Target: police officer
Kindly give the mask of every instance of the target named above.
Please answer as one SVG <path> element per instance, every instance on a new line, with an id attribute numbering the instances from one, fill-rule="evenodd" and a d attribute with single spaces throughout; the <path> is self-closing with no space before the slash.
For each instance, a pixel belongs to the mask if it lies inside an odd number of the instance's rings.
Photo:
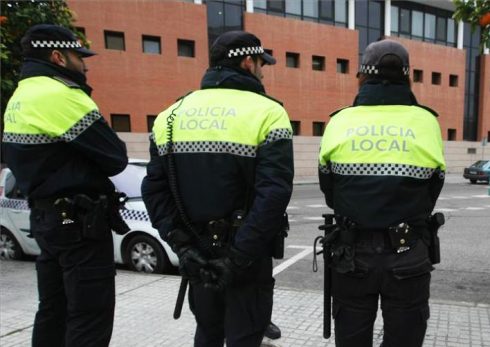
<path id="1" fill-rule="evenodd" d="M 30 28 L 21 41 L 24 60 L 18 87 L 8 103 L 4 118 L 5 128 L 3 138 L 6 162 L 15 176 L 20 189 L 28 198 L 31 211 L 30 220 L 32 232 L 41 250 L 36 265 L 38 281 L 39 305 L 34 324 L 32 346 L 107 346 L 111 338 L 115 300 L 115 272 L 112 237 L 109 220 L 116 218 L 117 203 L 111 200 L 115 188 L 108 177 L 120 173 L 127 164 L 126 146 L 109 127 L 90 96 L 91 89 L 86 82 L 86 69 L 83 59 L 96 54 L 81 45 L 73 33 L 67 29 L 56 25 L 40 24 Z"/>
<path id="2" fill-rule="evenodd" d="M 332 275 L 333 316 L 335 320 L 336 346 L 373 346 L 373 328 L 380 296 L 384 322 L 383 347 L 422 346 L 429 316 L 429 297 L 430 273 L 433 268 L 428 256 L 429 236 L 429 218 L 443 185 L 445 169 L 442 140 L 436 112 L 418 104 L 410 88 L 409 73 L 409 53 L 400 43 L 390 40 L 383 40 L 370 44 L 365 50 L 358 75 L 360 89 L 353 106 L 340 110 L 333 114 L 323 136 L 319 158 L 320 185 L 329 207 L 334 210 L 340 231 L 333 244 Z"/>
<path id="3" fill-rule="evenodd" d="M 273 288 L 271 249 L 283 220 L 283 216 L 292 192 L 293 167 L 292 132 L 287 113 L 279 102 L 267 96 L 261 82 L 263 64 L 275 64 L 275 59 L 264 51 L 260 41 L 255 35 L 241 31 L 230 31 L 219 36 L 210 48 L 210 67 L 202 78 L 201 89 L 188 94 L 159 115 L 154 125 L 150 147 L 151 158 L 142 187 L 143 198 L 153 225 L 179 256 L 181 273 L 190 279 L 189 303 L 196 320 L 195 346 L 223 346 L 225 338 L 227 346 L 259 346 L 271 316 Z M 175 173 L 168 165 L 175 164 Z"/>

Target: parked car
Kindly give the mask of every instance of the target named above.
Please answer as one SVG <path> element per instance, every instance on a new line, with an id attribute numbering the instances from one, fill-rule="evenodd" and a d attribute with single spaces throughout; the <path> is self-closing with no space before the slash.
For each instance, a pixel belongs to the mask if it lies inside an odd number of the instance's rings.
<path id="1" fill-rule="evenodd" d="M 161 239 L 157 231 L 151 225 L 148 215 L 141 197 L 141 182 L 146 173 L 146 161 L 132 159 L 125 170 L 121 173 L 111 178 L 118 191 L 126 193 L 129 198 L 121 214 L 131 231 L 124 235 L 113 234 L 115 263 L 125 264 L 135 271 L 151 273 L 161 273 L 169 271 L 172 267 L 178 265 L 178 258 L 172 251 L 169 245 Z M 31 235 L 29 217 L 30 211 L 26 199 L 19 190 L 11 170 L 5 168 L 0 173 L 0 259 L 20 259 L 25 255 L 40 255 L 40 250 L 35 240 Z"/>
<path id="2" fill-rule="evenodd" d="M 471 183 L 474 184 L 478 181 L 485 181 L 490 184 L 490 160 L 479 160 L 473 164 L 469 167 L 464 169 L 463 177 L 470 180 Z"/>

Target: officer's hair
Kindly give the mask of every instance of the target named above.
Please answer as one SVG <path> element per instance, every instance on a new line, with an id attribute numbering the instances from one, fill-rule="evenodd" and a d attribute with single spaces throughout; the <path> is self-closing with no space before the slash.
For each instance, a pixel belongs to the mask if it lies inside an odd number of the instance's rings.
<path id="1" fill-rule="evenodd" d="M 26 58 L 33 58 L 42 60 L 49 61 L 49 59 L 53 50 L 53 48 L 33 48 L 31 44 L 31 38 L 27 37 L 23 37 L 20 42 L 22 50 L 22 56 Z"/>
<path id="2" fill-rule="evenodd" d="M 240 68 L 241 62 L 247 57 L 245 56 L 239 56 L 231 58 L 219 59 L 217 59 L 211 55 L 210 60 L 210 67 L 222 66 L 227 67 L 236 68 Z M 257 63 L 258 61 L 258 56 L 254 55 L 250 56 L 254 62 Z"/>
<path id="3" fill-rule="evenodd" d="M 373 80 L 380 80 L 389 82 L 397 84 L 410 84 L 410 80 L 408 75 L 403 75 L 402 62 L 398 57 L 394 55 L 385 55 L 381 60 L 378 66 L 379 74 L 369 74 L 359 73 L 359 85 L 363 85 L 365 82 Z"/>

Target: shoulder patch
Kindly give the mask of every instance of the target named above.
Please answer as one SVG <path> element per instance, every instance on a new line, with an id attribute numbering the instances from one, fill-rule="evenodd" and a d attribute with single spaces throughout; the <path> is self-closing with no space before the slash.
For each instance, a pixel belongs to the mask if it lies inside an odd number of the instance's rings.
<path id="1" fill-rule="evenodd" d="M 80 85 L 70 80 L 60 76 L 50 76 L 54 79 L 62 83 L 68 87 L 71 88 L 81 88 Z"/>
<path id="2" fill-rule="evenodd" d="M 418 104 L 417 105 L 417 106 L 422 108 L 428 111 L 436 117 L 438 117 L 439 116 L 437 112 L 429 107 L 427 106 L 422 105 Z"/>
<path id="3" fill-rule="evenodd" d="M 283 102 L 281 102 L 281 101 L 270 96 L 264 93 L 261 93 L 259 94 L 277 103 L 282 106 L 283 106 Z"/>
<path id="4" fill-rule="evenodd" d="M 341 111 L 348 108 L 353 107 L 351 106 L 347 106 L 342 108 L 341 108 L 335 111 L 329 115 L 329 117 L 333 117 L 334 116 Z"/>
<path id="5" fill-rule="evenodd" d="M 189 92 L 188 93 L 177 98 L 176 101 L 180 101 L 182 99 L 186 97 L 195 91 L 191 91 Z"/>

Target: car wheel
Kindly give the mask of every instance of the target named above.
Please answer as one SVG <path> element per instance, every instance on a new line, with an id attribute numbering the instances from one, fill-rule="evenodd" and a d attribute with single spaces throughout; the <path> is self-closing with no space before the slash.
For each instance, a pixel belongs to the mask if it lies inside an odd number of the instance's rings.
<path id="1" fill-rule="evenodd" d="M 477 180 L 475 179 L 470 179 L 470 183 L 472 184 L 476 184 L 477 182 Z"/>
<path id="2" fill-rule="evenodd" d="M 138 272 L 153 273 L 162 273 L 170 268 L 170 263 L 166 254 L 162 246 L 153 238 L 149 236 L 140 234 L 134 237 L 129 241 L 125 250 L 125 259 L 130 269 Z"/>
<path id="3" fill-rule="evenodd" d="M 7 260 L 18 260 L 22 259 L 24 255 L 22 250 L 18 242 L 10 231 L 4 228 L 0 228 L 0 259 Z"/>

